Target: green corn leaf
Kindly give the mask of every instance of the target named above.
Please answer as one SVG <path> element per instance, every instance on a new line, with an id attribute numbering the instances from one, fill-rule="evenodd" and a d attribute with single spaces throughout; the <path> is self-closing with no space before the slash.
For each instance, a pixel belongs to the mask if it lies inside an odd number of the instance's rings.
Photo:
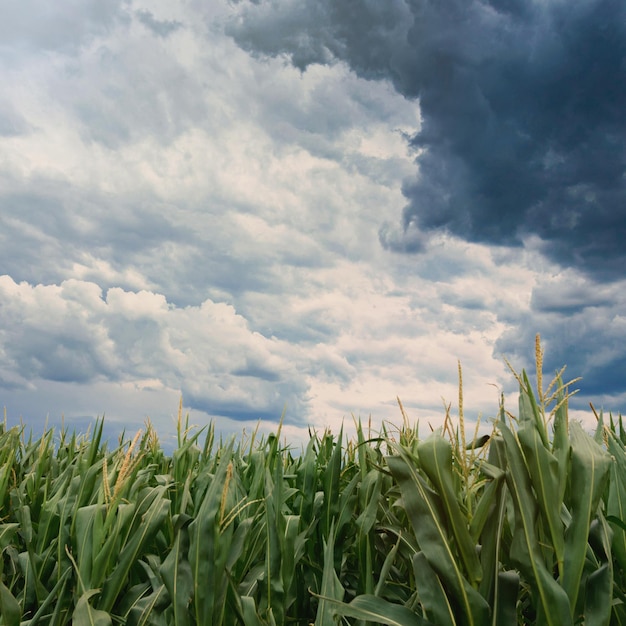
<path id="1" fill-rule="evenodd" d="M 609 488 L 606 509 L 607 517 L 614 525 L 614 531 L 612 545 L 615 556 L 621 568 L 626 571 L 626 526 L 624 522 L 626 518 L 626 452 L 622 443 L 610 430 L 607 434 L 608 450 L 613 458 L 610 470 Z M 623 524 L 618 524 L 620 519 Z"/>
<path id="2" fill-rule="evenodd" d="M 167 489 L 164 485 L 152 488 L 146 489 L 139 501 L 134 514 L 136 520 L 132 525 L 134 530 L 122 547 L 117 565 L 103 585 L 99 606 L 106 611 L 111 610 L 123 587 L 131 567 L 138 561 L 147 542 L 151 540 L 160 528 L 169 511 L 170 501 L 164 498 Z"/>
<path id="3" fill-rule="evenodd" d="M 453 595 L 452 601 L 458 606 L 462 616 L 462 622 L 470 626 L 485 624 L 489 617 L 489 607 L 484 599 L 468 582 L 459 568 L 458 556 L 453 549 L 440 515 L 441 504 L 436 500 L 437 496 L 428 487 L 424 479 L 420 476 L 415 463 L 410 458 L 388 457 L 387 463 L 402 492 L 402 500 L 419 545 L 430 565 L 441 579 L 448 593 Z M 408 455 L 399 448 L 401 454 Z"/>
<path id="4" fill-rule="evenodd" d="M 285 595 L 285 608 L 287 611 L 296 598 L 295 580 L 296 578 L 296 566 L 304 551 L 304 541 L 298 541 L 299 534 L 300 518 L 296 515 L 285 515 L 283 549 L 282 553 L 281 574 Z"/>
<path id="5" fill-rule="evenodd" d="M 241 599 L 242 613 L 244 626 L 266 626 L 259 616 L 257 612 L 254 598 L 249 596 L 243 596 Z"/>
<path id="6" fill-rule="evenodd" d="M 52 489 L 53 487 L 54 493 L 46 499 L 41 511 L 37 536 L 37 552 L 43 552 L 54 541 L 58 539 L 59 533 L 60 518 L 59 513 L 59 504 L 62 499 L 66 497 L 66 492 L 69 486 L 74 468 L 68 467 L 62 475 L 54 479 Z"/>
<path id="7" fill-rule="evenodd" d="M 72 536 L 71 531 L 72 527 L 75 526 L 76 517 L 79 506 L 77 496 L 80 483 L 80 475 L 75 475 L 70 481 L 66 492 L 57 505 L 57 509 L 59 516 L 59 534 L 56 549 L 56 560 L 61 572 L 62 566 L 69 566 L 69 560 L 64 547 L 76 539 Z"/>
<path id="8" fill-rule="evenodd" d="M 76 533 L 76 558 L 78 566 L 78 571 L 80 578 L 87 589 L 92 588 L 93 555 L 94 545 L 93 531 L 94 517 L 101 513 L 102 508 L 101 505 L 89 505 L 78 509 L 76 513 L 75 523 Z"/>
<path id="9" fill-rule="evenodd" d="M 357 488 L 360 482 L 360 474 L 355 472 L 348 484 L 343 485 L 340 492 L 339 501 L 338 515 L 335 521 L 335 531 L 336 537 L 341 536 L 346 525 L 353 523 L 354 512 L 356 508 L 358 499 L 356 494 Z"/>
<path id="10" fill-rule="evenodd" d="M 602 409 L 599 414 L 593 439 L 598 445 L 602 445 L 604 442 L 604 434 L 606 429 L 604 421 L 604 415 Z"/>
<path id="11" fill-rule="evenodd" d="M 534 424 L 541 438 L 543 445 L 547 448 L 549 444 L 545 421 L 543 416 L 532 391 L 532 387 L 525 370 L 522 374 L 523 385 L 520 386 L 519 403 L 519 420 L 520 426 L 527 424 Z"/>
<path id="12" fill-rule="evenodd" d="M 191 622 L 190 604 L 193 596 L 193 578 L 190 564 L 187 559 L 189 547 L 189 539 L 187 525 L 191 519 L 187 515 L 183 519 L 179 518 L 181 524 L 178 529 L 173 548 L 163 562 L 160 569 L 163 579 L 170 597 L 174 616 L 174 626 L 190 626 Z"/>
<path id="13" fill-rule="evenodd" d="M 297 479 L 300 490 L 300 495 L 299 508 L 297 512 L 304 523 L 310 523 L 313 519 L 314 500 L 316 491 L 317 467 L 317 461 L 315 453 L 315 440 L 311 438 L 306 448 L 306 450 L 297 469 Z"/>
<path id="14" fill-rule="evenodd" d="M 366 534 L 370 532 L 376 521 L 382 486 L 383 475 L 377 469 L 371 469 L 362 479 L 359 496 L 361 512 L 356 521 L 356 523 L 362 533 Z"/>
<path id="15" fill-rule="evenodd" d="M 430 621 L 439 626 L 455 626 L 457 623 L 454 612 L 441 581 L 426 559 L 423 552 L 418 552 L 413 559 L 413 564 L 417 589 L 420 601 L 423 607 L 425 615 Z"/>
<path id="16" fill-rule="evenodd" d="M 508 468 L 507 477 L 507 484 L 513 500 L 515 512 L 515 526 L 510 553 L 511 559 L 517 563 L 537 595 L 538 612 L 544 611 L 546 623 L 550 626 L 568 626 L 573 623 L 567 594 L 555 580 L 545 565 L 536 533 L 535 522 L 537 514 L 537 504 L 531 481 L 521 450 L 515 437 L 505 423 L 501 422 L 500 429 L 505 442 Z"/>
<path id="17" fill-rule="evenodd" d="M 449 441 L 439 436 L 431 436 L 417 447 L 418 458 L 421 466 L 437 490 L 444 507 L 447 521 L 452 529 L 461 558 L 471 584 L 474 585 L 479 582 L 482 577 L 482 570 L 476 550 L 476 546 L 470 535 L 467 517 L 462 513 L 457 499 L 452 466 L 452 447 Z"/>
<path id="18" fill-rule="evenodd" d="M 20 605 L 9 589 L 0 581 L 0 623 L 4 626 L 20 626 L 20 623 L 22 612 Z"/>
<path id="19" fill-rule="evenodd" d="M 611 619 L 614 582 L 613 562 L 611 556 L 612 531 L 607 521 L 600 512 L 598 516 L 591 524 L 589 536 L 589 541 L 592 546 L 595 555 L 602 565 L 588 575 L 584 590 L 584 618 L 586 626 L 601 626 L 608 625 Z"/>
<path id="20" fill-rule="evenodd" d="M 231 546 L 226 563 L 226 568 L 230 571 L 236 570 L 243 560 L 248 564 L 254 559 L 254 549 L 250 550 L 247 546 L 252 546 L 256 545 L 256 538 L 262 534 L 260 524 L 254 525 L 255 518 L 250 517 L 242 520 L 233 533 Z"/>
<path id="21" fill-rule="evenodd" d="M 470 526 L 470 535 L 474 543 L 478 543 L 478 541 L 488 520 L 493 514 L 498 496 L 505 482 L 505 472 L 499 468 L 484 461 L 480 466 L 481 472 L 487 474 L 491 481 L 484 489 L 474 511 Z"/>
<path id="22" fill-rule="evenodd" d="M 16 512 L 17 517 L 20 524 L 20 533 L 27 548 L 33 545 L 33 528 L 31 516 L 31 510 L 29 505 L 22 505 Z"/>
<path id="23" fill-rule="evenodd" d="M 33 565 L 33 559 L 30 558 L 29 552 L 22 552 L 17 555 L 17 562 L 23 578 L 23 598 L 22 602 L 25 607 L 34 605 L 37 601 L 37 586 L 41 584 L 36 573 L 36 569 Z"/>
<path id="24" fill-rule="evenodd" d="M 128 621 L 132 610 L 139 606 L 142 601 L 146 598 L 153 587 L 150 582 L 145 582 L 134 585 L 129 588 L 125 588 L 122 596 L 115 606 L 116 619 L 118 619 L 123 623 Z"/>
<path id="25" fill-rule="evenodd" d="M 621 519 L 615 516 L 609 515 L 607 515 L 606 518 L 607 521 L 621 529 L 626 531 L 626 522 L 625 522 Z"/>
<path id="26" fill-rule="evenodd" d="M 282 624 L 284 620 L 284 603 L 285 591 L 282 573 L 284 540 L 285 534 L 285 521 L 281 509 L 282 502 L 281 493 L 282 479 L 281 464 L 277 462 L 275 468 L 274 481 L 267 470 L 266 491 L 267 495 L 265 509 L 266 517 L 265 521 L 266 535 L 266 572 L 264 587 L 266 594 L 265 603 L 260 604 L 262 615 L 264 610 L 271 609 L 278 623 Z"/>
<path id="27" fill-rule="evenodd" d="M 339 615 L 390 626 L 434 626 L 432 622 L 426 620 L 402 605 L 393 604 L 381 598 L 370 595 L 362 595 L 355 598 L 348 604 L 327 599 L 335 608 L 335 612 Z"/>
<path id="28" fill-rule="evenodd" d="M 569 598 L 572 607 L 576 607 L 585 560 L 591 520 L 595 516 L 609 476 L 611 457 L 585 432 L 580 424 L 573 422 L 570 426 L 570 437 L 572 449 L 571 468 L 570 508 L 572 516 L 572 521 L 565 534 L 565 564 L 562 584 Z"/>
<path id="29" fill-rule="evenodd" d="M 2 509 L 6 498 L 7 498 L 9 481 L 15 460 L 16 448 L 14 441 L 8 438 L 3 441 L 4 444 L 1 450 L 8 450 L 8 453 L 5 459 L 0 462 L 0 510 Z"/>
<path id="30" fill-rule="evenodd" d="M 21 626 L 36 626 L 45 616 L 47 621 L 45 623 L 49 626 L 61 623 L 57 620 L 61 617 L 60 613 L 62 608 L 67 602 L 65 602 L 64 591 L 73 568 L 68 567 L 59 578 L 45 600 L 41 603 L 33 617 L 25 622 L 21 622 Z M 48 617 L 49 606 L 55 605 L 52 618 Z M 59 617 L 55 619 L 57 612 Z"/>
<path id="31" fill-rule="evenodd" d="M 93 547 L 101 546 L 93 556 L 92 585 L 100 587 L 116 566 L 119 559 L 119 551 L 125 537 L 129 534 L 136 512 L 136 504 L 132 504 L 118 504 L 114 506 L 107 516 L 109 520 L 114 519 L 114 523 L 109 526 L 108 537 L 105 537 L 104 515 L 95 515 L 93 529 Z"/>
<path id="32" fill-rule="evenodd" d="M 498 573 L 496 590 L 494 602 L 495 607 L 492 625 L 497 626 L 511 624 L 515 624 L 517 620 L 517 602 L 520 584 L 520 578 L 518 573 L 513 571 L 507 571 Z"/>
<path id="33" fill-rule="evenodd" d="M 112 626 L 111 616 L 105 611 L 94 609 L 89 602 L 90 598 L 99 593 L 99 590 L 91 589 L 82 594 L 77 603 L 72 616 L 72 626 Z"/>
<path id="34" fill-rule="evenodd" d="M 131 609 L 127 622 L 127 626 L 157 626 L 157 625 L 170 626 L 164 615 L 162 610 L 159 610 L 157 605 L 162 602 L 167 593 L 165 586 L 162 585 L 153 591 L 150 595 L 143 598 Z"/>
<path id="35" fill-rule="evenodd" d="M 224 532 L 220 532 L 219 515 L 228 468 L 232 455 L 232 443 L 222 449 L 218 466 L 204 494 L 196 516 L 189 526 L 190 545 L 189 550 L 189 558 L 193 579 L 193 611 L 197 626 L 207 626 L 220 623 L 224 608 L 223 601 L 227 586 L 227 578 L 225 574 L 225 566 L 232 538 L 232 524 Z"/>
<path id="36" fill-rule="evenodd" d="M 475 512 L 475 516 L 472 522 L 472 529 L 480 511 L 481 517 L 475 526 L 480 526 L 480 538 L 481 548 L 480 557 L 483 570 L 483 576 L 479 588 L 480 593 L 489 603 L 492 608 L 498 601 L 498 590 L 503 532 L 506 516 L 506 506 L 507 498 L 505 478 L 505 472 L 499 468 L 485 462 L 482 467 L 484 472 L 489 466 L 493 478 L 491 483 L 485 488 Z M 494 438 L 491 443 L 494 447 L 504 442 L 499 438 Z M 482 520 L 483 510 L 486 518 Z M 477 527 L 474 532 L 478 531 Z"/>
<path id="37" fill-rule="evenodd" d="M 245 576 L 238 586 L 238 591 L 241 596 L 254 596 L 257 592 L 259 588 L 259 583 L 262 583 L 265 573 L 265 561 L 257 563 L 248 570 L 246 572 Z"/>
<path id="38" fill-rule="evenodd" d="M 585 626 L 608 626 L 611 619 L 611 611 L 613 579 L 610 564 L 606 563 L 598 569 L 591 573 L 587 580 L 585 588 L 584 617 L 584 622 Z"/>
<path id="39" fill-rule="evenodd" d="M 556 557 L 559 574 L 563 576 L 564 554 L 564 528 L 560 514 L 562 506 L 562 500 L 560 500 L 560 487 L 561 481 L 559 461 L 545 446 L 534 422 L 527 422 L 518 430 L 518 437 L 526 462 L 536 497 L 542 517 L 546 524 Z"/>
<path id="40" fill-rule="evenodd" d="M 0 552 L 4 550 L 8 546 L 12 543 L 12 541 L 20 527 L 19 523 L 5 523 L 0 525 Z"/>
<path id="41" fill-rule="evenodd" d="M 334 566 L 335 559 L 334 555 L 335 549 L 335 543 L 334 521 L 331 525 L 328 539 L 324 547 L 324 565 L 321 590 L 316 618 L 315 622 L 315 626 L 335 626 L 335 621 L 334 619 L 336 603 L 342 601 L 344 596 L 344 589 L 336 573 Z"/>
<path id="42" fill-rule="evenodd" d="M 324 472 L 324 503 L 323 532 L 326 537 L 329 533 L 332 522 L 338 518 L 339 514 L 340 500 L 340 481 L 341 471 L 342 449 L 343 427 L 335 444 L 327 466 Z"/>
<path id="43" fill-rule="evenodd" d="M 558 377 L 556 382 L 557 388 L 557 408 L 555 412 L 553 426 L 554 432 L 553 436 L 552 451 L 557 460 L 559 469 L 558 473 L 559 477 L 559 486 L 558 501 L 563 502 L 565 492 L 567 484 L 569 461 L 570 452 L 569 431 L 568 406 L 564 396 L 565 391 L 560 377 Z"/>
<path id="44" fill-rule="evenodd" d="M 77 503 L 78 507 L 87 506 L 94 503 L 95 499 L 94 495 L 97 495 L 100 486 L 98 481 L 101 479 L 103 462 L 101 458 L 92 465 L 86 465 L 83 453 L 79 464 L 80 468 L 77 474 L 73 479 L 77 481 Z"/>
<path id="45" fill-rule="evenodd" d="M 100 419 L 97 419 L 92 433 L 88 451 L 88 456 L 86 460 L 86 467 L 90 468 L 95 465 L 98 454 L 100 450 L 100 442 L 101 442 L 104 424 L 104 418 Z"/>
<path id="46" fill-rule="evenodd" d="M 373 594 L 378 597 L 382 596 L 386 581 L 395 559 L 398 553 L 402 540 L 402 536 L 400 535 L 397 541 L 386 556 L 380 571 L 376 587 Z"/>

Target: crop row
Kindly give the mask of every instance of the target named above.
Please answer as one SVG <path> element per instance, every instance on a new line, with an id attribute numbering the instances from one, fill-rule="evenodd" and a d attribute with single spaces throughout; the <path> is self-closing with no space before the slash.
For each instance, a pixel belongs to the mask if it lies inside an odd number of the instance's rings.
<path id="1" fill-rule="evenodd" d="M 626 563 L 626 438 L 621 419 L 599 417 L 593 435 L 568 418 L 568 388 L 558 376 L 544 393 L 540 374 L 536 392 L 522 373 L 518 414 L 515 418 L 501 405 L 491 435 L 466 437 L 462 406 L 456 427 L 448 414 L 444 428 L 423 438 L 407 421 L 396 431 L 385 430 L 374 436 L 358 423 L 355 438 L 311 432 L 307 447 L 296 454 L 276 435 L 217 442 L 213 426 L 195 433 L 179 414 L 178 445 L 172 455 L 165 455 L 152 427 L 112 449 L 102 438 L 102 420 L 87 437 L 48 429 L 39 439 L 26 438 L 24 428 L 0 426 L 0 626 L 145 624 L 187 626 L 316 624 L 477 625 L 523 624 L 572 625 L 626 624 L 624 598 Z"/>

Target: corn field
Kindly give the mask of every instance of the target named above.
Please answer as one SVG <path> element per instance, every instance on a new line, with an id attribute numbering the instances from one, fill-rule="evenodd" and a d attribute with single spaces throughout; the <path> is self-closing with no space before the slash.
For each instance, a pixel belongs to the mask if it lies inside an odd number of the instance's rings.
<path id="1" fill-rule="evenodd" d="M 358 422 L 354 439 L 346 440 L 343 433 L 311 433 L 306 448 L 295 453 L 276 435 L 217 442 L 213 426 L 196 433 L 179 414 L 178 445 L 172 455 L 165 455 L 152 427 L 112 449 L 102 438 L 102 421 L 86 436 L 48 430 L 38 439 L 26 436 L 25 428 L 0 425 L 0 624 L 4 626 L 105 626 L 115 624 L 167 626 L 386 624 L 401 626 L 538 624 L 551 626 L 626 624 L 626 446 L 622 420 L 598 416 L 595 434 L 568 420 L 568 388 L 558 375 L 544 392 L 539 366 L 535 390 L 524 372 L 519 377 L 519 409 L 514 416 L 501 404 L 490 435 L 466 434 L 461 396 L 458 419 L 447 412 L 444 427 L 423 437 L 406 419 L 400 429 L 385 428 L 374 436 Z"/>

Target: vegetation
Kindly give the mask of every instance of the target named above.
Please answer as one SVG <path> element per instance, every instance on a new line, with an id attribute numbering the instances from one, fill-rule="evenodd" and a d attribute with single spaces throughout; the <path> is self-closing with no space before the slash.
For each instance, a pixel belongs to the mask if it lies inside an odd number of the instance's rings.
<path id="1" fill-rule="evenodd" d="M 281 443 L 280 433 L 236 441 L 216 441 L 213 427 L 194 433 L 179 414 L 178 446 L 171 457 L 164 454 L 152 428 L 111 450 L 103 440 L 101 420 L 88 437 L 48 430 L 38 439 L 26 438 L 24 428 L 0 426 L 0 624 L 4 626 L 141 624 L 187 626 L 315 624 L 471 625 L 500 624 L 626 624 L 625 586 L 626 558 L 626 436 L 621 419 L 598 417 L 595 436 L 568 419 L 568 388 L 558 375 L 544 392 L 541 373 L 542 350 L 537 342 L 537 386 L 534 392 L 525 373 L 518 377 L 520 396 L 517 418 L 501 406 L 491 435 L 466 438 L 461 391 L 456 428 L 448 410 L 444 427 L 422 439 L 405 417 L 401 430 L 385 429 L 374 438 L 359 422 L 354 440 L 345 441 L 343 434 L 314 434 L 299 455 Z"/>

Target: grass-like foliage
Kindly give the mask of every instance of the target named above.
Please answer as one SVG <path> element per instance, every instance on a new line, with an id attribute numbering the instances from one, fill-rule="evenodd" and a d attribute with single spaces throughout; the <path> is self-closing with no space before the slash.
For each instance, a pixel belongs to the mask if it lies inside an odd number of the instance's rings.
<path id="1" fill-rule="evenodd" d="M 443 428 L 422 438 L 406 417 L 400 430 L 387 427 L 375 435 L 358 422 L 355 438 L 347 441 L 342 433 L 311 433 L 307 446 L 297 454 L 282 442 L 280 433 L 216 442 L 213 426 L 194 432 L 180 410 L 177 448 L 171 456 L 164 453 L 152 427 L 111 449 L 102 439 L 102 421 L 86 436 L 48 430 L 38 439 L 25 436 L 25 428 L 0 426 L 0 626 L 130 624 L 191 626 L 312 624 L 473 625 L 536 624 L 559 625 L 626 624 L 626 450 L 623 423 L 598 415 L 595 435 L 568 419 L 568 389 L 560 373 L 543 388 L 541 345 L 537 339 L 535 389 L 524 372 L 519 376 L 519 408 L 515 416 L 500 405 L 491 435 L 466 434 L 461 383 L 457 418 L 447 409 Z"/>

